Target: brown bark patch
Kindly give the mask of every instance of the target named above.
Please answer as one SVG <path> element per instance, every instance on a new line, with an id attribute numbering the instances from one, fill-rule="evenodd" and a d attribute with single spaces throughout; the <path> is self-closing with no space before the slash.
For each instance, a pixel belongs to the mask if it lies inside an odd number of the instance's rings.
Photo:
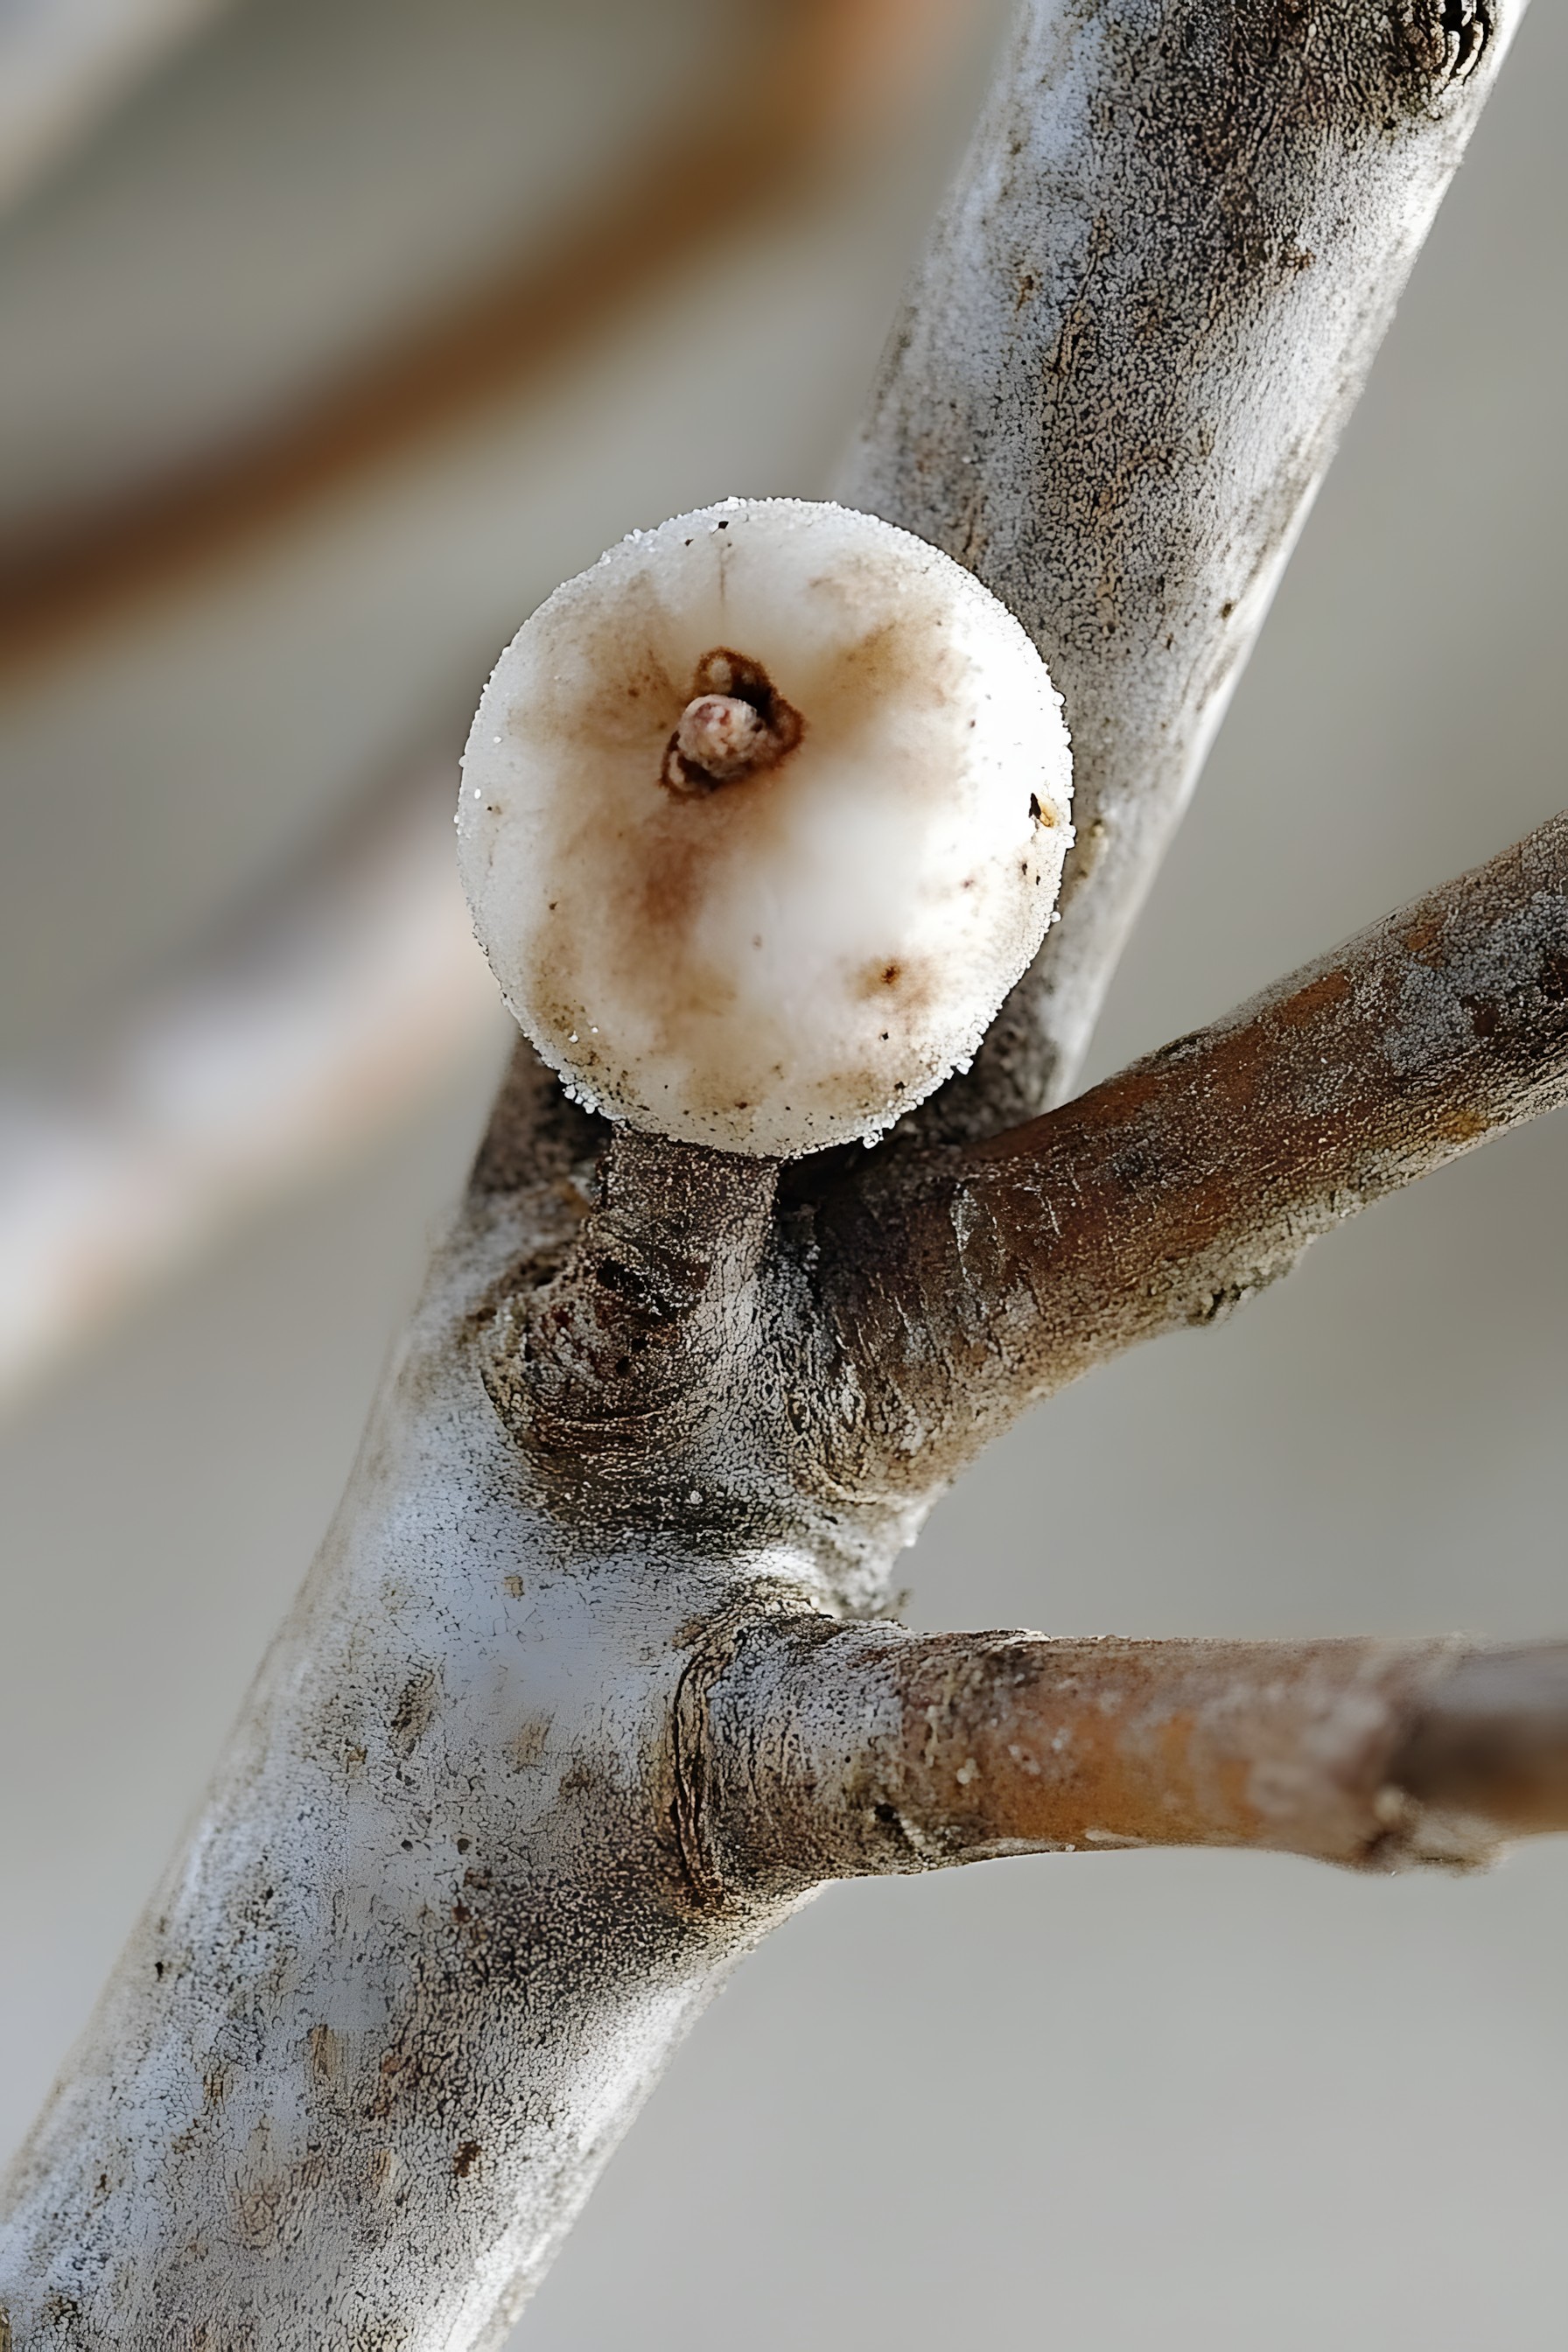
<path id="1" fill-rule="evenodd" d="M 1336 969 L 1322 975 L 1289 996 L 1278 1009 L 1277 1018 L 1284 1024 L 1292 1028 L 1305 1025 L 1337 1004 L 1347 1001 L 1352 993 L 1351 980 L 1342 969 Z"/>
<path id="2" fill-rule="evenodd" d="M 400 1695 L 392 1717 L 390 1735 L 394 1749 L 403 1759 L 408 1758 L 427 1732 L 437 1710 L 438 1675 L 435 1668 L 427 1668 L 410 1679 Z"/>
<path id="3" fill-rule="evenodd" d="M 320 2080 L 330 2083 L 337 2079 L 342 2069 L 343 2050 L 341 2037 L 328 2025 L 321 2023 L 311 2028 L 308 2037 L 309 2058 L 311 2071 Z"/>

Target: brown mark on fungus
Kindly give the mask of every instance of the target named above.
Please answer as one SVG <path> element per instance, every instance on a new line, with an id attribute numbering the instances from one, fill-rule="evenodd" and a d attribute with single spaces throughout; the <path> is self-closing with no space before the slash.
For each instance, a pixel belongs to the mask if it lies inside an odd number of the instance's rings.
<path id="1" fill-rule="evenodd" d="M 579 1100 L 642 1129 L 745 1154 L 785 1157 L 879 1134 L 973 1053 L 994 1013 L 1041 944 L 1069 843 L 1070 760 L 1058 698 L 1033 644 L 1003 605 L 947 555 L 875 517 L 798 500 L 731 500 L 629 538 L 546 601 L 500 657 L 469 735 L 458 814 L 459 860 L 477 929 L 515 1016 Z"/>

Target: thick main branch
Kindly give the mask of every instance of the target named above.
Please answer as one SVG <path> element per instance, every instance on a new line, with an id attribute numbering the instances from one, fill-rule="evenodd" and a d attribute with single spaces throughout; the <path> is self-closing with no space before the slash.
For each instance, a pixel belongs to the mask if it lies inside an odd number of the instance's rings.
<path id="1" fill-rule="evenodd" d="M 1119 951 L 1198 772 L 1315 490 L 1522 10 L 1513 0 L 1271 0 L 1176 9 L 1147 0 L 1024 0 L 1013 43 L 895 336 L 843 495 L 933 541 L 976 572 L 1031 630 L 1062 693 L 1074 740 L 1079 844 L 1067 873 L 1062 920 L 995 1024 L 973 1068 L 918 1115 L 930 1138 L 993 1132 L 1066 1094 Z"/>

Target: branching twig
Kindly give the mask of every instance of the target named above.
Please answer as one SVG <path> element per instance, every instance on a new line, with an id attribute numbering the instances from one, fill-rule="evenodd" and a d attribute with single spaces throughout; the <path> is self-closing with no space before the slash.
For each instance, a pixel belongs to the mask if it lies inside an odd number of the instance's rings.
<path id="1" fill-rule="evenodd" d="M 206 1805 L 9 2179 L 0 2229 L 0 2341 L 151 2352 L 224 2333 L 274 2352 L 313 2352 L 328 2338 L 458 2352 L 498 2342 L 673 2043 L 731 1962 L 817 1878 L 1058 1843 L 1219 1840 L 1352 1860 L 1471 1858 L 1494 1832 L 1565 1820 L 1563 1656 L 1458 1656 L 1448 1647 L 1058 1645 L 1031 1635 L 922 1636 L 846 1619 L 884 1606 L 895 1550 L 951 1472 L 1028 1400 L 1144 1335 L 1217 1313 L 1348 1211 L 1557 1098 L 1568 1079 L 1568 826 L 1561 822 L 1238 1014 L 994 1144 L 910 1148 L 788 1174 L 690 1146 L 621 1141 L 595 1177 L 601 1134 L 520 1055 L 470 1191 L 386 1381 L 343 1508 L 220 1767 Z M 1173 10 L 1142 0 L 1032 5 L 890 377 L 864 485 L 898 519 L 971 560 L 1040 631 L 1079 734 L 1083 857 L 1058 943 L 942 1132 L 994 1129 L 1070 1063 L 1105 971 L 1516 11 L 1488 0 L 1271 0 Z"/>
<path id="2" fill-rule="evenodd" d="M 1291 1266 L 1308 1243 L 1350 1214 L 1491 1136 L 1554 1107 L 1568 1095 L 1568 817 L 1557 817 L 1499 858 L 1397 913 L 1215 1025 L 1169 1045 L 1057 1112 L 986 1143 L 886 1160 L 828 1199 L 820 1222 L 838 1326 L 863 1385 L 867 1421 L 856 1423 L 856 1446 L 874 1452 L 879 1477 L 929 1483 L 970 1457 L 1027 1403 L 1143 1339 L 1212 1319 Z"/>

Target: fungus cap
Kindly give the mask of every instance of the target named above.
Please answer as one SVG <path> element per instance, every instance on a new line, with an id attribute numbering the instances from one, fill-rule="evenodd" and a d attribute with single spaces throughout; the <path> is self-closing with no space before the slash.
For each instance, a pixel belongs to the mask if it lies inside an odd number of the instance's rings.
<path id="1" fill-rule="evenodd" d="M 581 1101 L 638 1128 L 742 1153 L 791 1156 L 882 1131 L 966 1060 L 1046 934 L 1069 841 L 1070 761 L 1058 696 L 1022 626 L 969 572 L 934 548 L 876 518 L 826 503 L 731 499 L 629 537 L 548 598 L 500 656 L 468 740 L 458 818 L 459 863 L 479 936 L 517 1021 Z"/>

